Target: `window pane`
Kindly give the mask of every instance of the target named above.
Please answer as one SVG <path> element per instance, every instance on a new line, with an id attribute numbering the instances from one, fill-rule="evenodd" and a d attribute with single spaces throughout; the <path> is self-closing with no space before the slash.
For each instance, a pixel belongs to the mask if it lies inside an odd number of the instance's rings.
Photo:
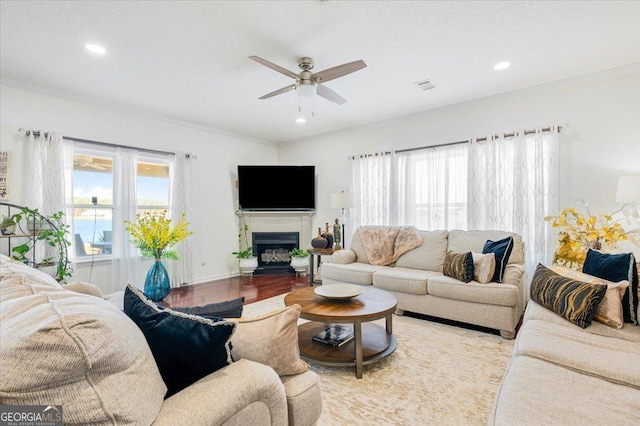
<path id="1" fill-rule="evenodd" d="M 112 209 L 98 208 L 74 208 L 74 218 L 73 227 L 75 235 L 73 241 L 73 251 L 77 257 L 102 254 L 110 254 L 112 241 Z"/>
<path id="2" fill-rule="evenodd" d="M 165 164 L 152 163 L 148 162 L 138 162 L 137 169 L 137 189 L 138 205 L 143 206 L 151 205 L 154 206 L 168 206 L 169 202 L 169 166 Z"/>
<path id="3" fill-rule="evenodd" d="M 74 160 L 73 183 L 73 200 L 74 204 L 91 204 L 91 197 L 98 197 L 98 204 L 107 205 L 111 205 L 113 198 L 113 158 L 81 154 L 74 154 Z"/>

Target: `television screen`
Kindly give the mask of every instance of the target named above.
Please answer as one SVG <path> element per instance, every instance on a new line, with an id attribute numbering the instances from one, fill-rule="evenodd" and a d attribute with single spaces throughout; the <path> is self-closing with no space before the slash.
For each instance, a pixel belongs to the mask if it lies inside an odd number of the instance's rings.
<path id="1" fill-rule="evenodd" d="M 315 210 L 315 166 L 261 166 L 239 165 L 238 170 L 239 202 L 241 210 Z"/>

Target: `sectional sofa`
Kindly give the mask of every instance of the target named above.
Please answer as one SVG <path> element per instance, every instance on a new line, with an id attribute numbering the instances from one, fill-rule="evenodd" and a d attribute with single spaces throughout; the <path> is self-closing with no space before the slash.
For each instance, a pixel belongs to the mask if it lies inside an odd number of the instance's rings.
<path id="1" fill-rule="evenodd" d="M 322 264 L 322 284 L 349 283 L 373 286 L 391 292 L 398 299 L 397 314 L 402 314 L 406 311 L 497 329 L 503 337 L 511 339 L 515 337 L 515 329 L 522 314 L 527 297 L 524 279 L 524 245 L 521 237 L 517 234 L 500 231 L 485 231 L 439 230 L 435 231 L 419 231 L 423 244 L 403 254 L 394 264 L 387 266 L 370 265 L 366 252 L 358 233 L 354 233 L 350 249 L 337 251 L 333 254 L 331 262 Z M 483 284 L 473 281 L 466 283 L 443 274 L 443 265 L 447 251 L 456 253 L 475 252 L 481 253 L 487 240 L 497 241 L 509 236 L 513 237 L 513 248 L 502 281 Z"/>
<path id="2" fill-rule="evenodd" d="M 588 424 L 615 425 L 640 425 L 640 326 L 627 323 L 619 330 L 595 321 L 585 329 L 576 326 L 555 313 L 530 300 L 514 346 L 513 356 L 496 396 L 488 425 L 584 425 Z"/>
<path id="3" fill-rule="evenodd" d="M 214 372 L 166 399 L 164 394 L 167 390 L 143 333 L 127 315 L 110 302 L 95 296 L 65 289 L 48 275 L 0 255 L 0 404 L 17 405 L 62 405 L 64 424 L 175 425 L 179 424 L 218 425 L 313 425 L 322 411 L 319 377 L 311 371 L 281 377 L 269 366 L 243 358 Z M 247 353 L 263 350 L 235 339 L 235 349 Z"/>

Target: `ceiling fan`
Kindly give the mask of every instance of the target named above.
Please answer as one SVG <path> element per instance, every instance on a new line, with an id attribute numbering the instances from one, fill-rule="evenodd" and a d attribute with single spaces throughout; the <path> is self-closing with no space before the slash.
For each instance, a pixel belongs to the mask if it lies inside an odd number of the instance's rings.
<path id="1" fill-rule="evenodd" d="M 260 97 L 259 99 L 265 99 L 294 90 L 298 90 L 301 96 L 311 96 L 316 93 L 322 97 L 337 104 L 342 105 L 348 101 L 321 83 L 324 83 L 357 71 L 367 66 L 364 61 L 360 60 L 333 67 L 316 73 L 310 71 L 314 66 L 314 62 L 312 58 L 304 57 L 298 59 L 298 67 L 303 70 L 297 74 L 257 56 L 250 56 L 249 58 L 287 76 L 297 80 L 294 84 L 285 87 Z"/>

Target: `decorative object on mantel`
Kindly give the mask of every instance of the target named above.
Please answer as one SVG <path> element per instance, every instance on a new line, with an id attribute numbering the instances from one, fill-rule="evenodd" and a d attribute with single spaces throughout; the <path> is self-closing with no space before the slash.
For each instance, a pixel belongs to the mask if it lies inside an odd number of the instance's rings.
<path id="1" fill-rule="evenodd" d="M 334 232 L 334 236 L 335 244 L 334 249 L 336 250 L 340 250 L 342 249 L 341 242 L 342 242 L 341 237 L 341 229 L 340 225 L 339 220 L 337 217 L 333 226 Z"/>
<path id="2" fill-rule="evenodd" d="M 312 239 L 311 243 L 312 247 L 318 249 L 322 249 L 327 248 L 328 243 L 327 239 L 322 236 L 322 232 L 321 228 L 318 228 L 318 236 Z"/>
<path id="3" fill-rule="evenodd" d="M 334 239 L 333 235 L 329 230 L 329 224 L 327 221 L 325 224 L 325 232 L 320 235 L 324 238 L 327 239 L 327 244 L 326 248 L 333 248 L 334 243 Z"/>
<path id="4" fill-rule="evenodd" d="M 248 275 L 252 275 L 255 270 L 258 266 L 258 260 L 253 253 L 253 247 L 248 242 L 248 225 L 246 224 L 243 212 L 240 209 L 240 219 L 238 237 L 238 241 L 239 251 L 235 252 L 231 252 L 239 259 L 239 268 L 242 274 Z"/>
<path id="5" fill-rule="evenodd" d="M 308 260 L 310 254 L 308 250 L 295 248 L 288 252 L 291 257 L 291 266 L 295 271 L 297 275 L 306 275 L 307 269 L 309 265 L 309 258 Z"/>
<path id="6" fill-rule="evenodd" d="M 345 240 L 346 236 L 345 231 L 345 224 L 347 223 L 346 210 L 353 207 L 353 203 L 352 194 L 348 192 L 342 191 L 338 193 L 333 193 L 331 196 L 331 208 L 338 209 L 340 210 L 340 217 L 339 222 L 342 227 L 342 231 L 343 243 L 342 247 L 346 248 Z"/>
<path id="7" fill-rule="evenodd" d="M 168 216 L 165 209 L 162 213 L 145 212 L 137 215 L 135 223 L 125 221 L 125 229 L 130 233 L 132 238 L 131 242 L 140 249 L 144 257 L 152 257 L 156 260 L 149 270 L 145 280 L 144 294 L 155 302 L 162 300 L 170 292 L 170 282 L 168 274 L 162 262 L 163 257 L 168 259 L 179 260 L 176 250 L 168 250 L 173 246 L 193 233 L 187 229 L 189 224 L 185 221 L 185 217 L 183 213 L 176 225 L 172 227 L 172 221 Z"/>
<path id="8" fill-rule="evenodd" d="M 583 199 L 574 203 L 578 205 L 578 209 L 572 207 L 564 209 L 556 216 L 548 216 L 543 219 L 552 223 L 552 227 L 560 229 L 558 237 L 559 243 L 555 253 L 553 263 L 577 270 L 581 269 L 586 257 L 588 249 L 610 252 L 615 251 L 618 242 L 628 240 L 630 234 L 637 233 L 640 229 L 625 231 L 619 222 L 622 219 L 614 220 L 613 216 L 623 211 L 625 207 L 611 214 L 604 214 L 592 215 Z M 586 215 L 579 213 L 579 209 L 586 210 Z M 637 217 L 637 210 L 634 215 Z"/>

